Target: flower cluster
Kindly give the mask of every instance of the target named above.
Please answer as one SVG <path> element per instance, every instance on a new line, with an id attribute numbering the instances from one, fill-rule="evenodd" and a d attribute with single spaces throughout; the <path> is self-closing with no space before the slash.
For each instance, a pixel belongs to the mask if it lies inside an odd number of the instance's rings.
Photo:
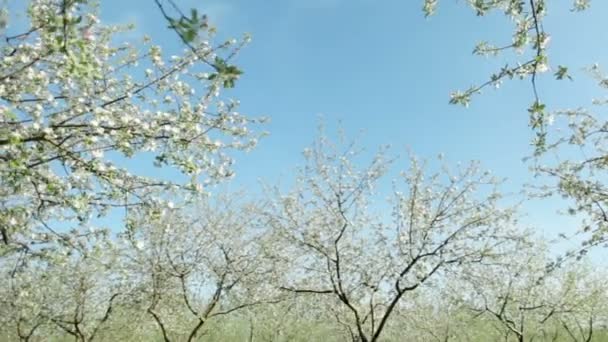
<path id="1" fill-rule="evenodd" d="M 238 112 L 239 101 L 220 98 L 226 79 L 235 80 L 241 72 L 228 62 L 243 44 L 231 40 L 215 46 L 213 31 L 201 29 L 198 40 L 180 55 L 166 58 L 160 46 L 151 45 L 147 38 L 139 45 L 114 43 L 124 28 L 101 25 L 89 1 L 34 0 L 29 3 L 28 14 L 30 28 L 23 32 L 6 31 L 0 49 L 0 215 L 3 244 L 12 250 L 31 245 L 31 237 L 58 233 L 51 225 L 63 226 L 62 232 L 68 231 L 66 224 L 78 227 L 108 214 L 115 208 L 128 208 L 166 200 L 173 194 L 185 199 L 184 191 L 193 196 L 204 191 L 204 185 L 234 176 L 229 150 L 248 150 L 255 146 L 258 136 L 250 127 L 263 120 L 250 118 Z M 127 160 L 174 169 L 176 175 L 163 179 L 146 177 Z"/>

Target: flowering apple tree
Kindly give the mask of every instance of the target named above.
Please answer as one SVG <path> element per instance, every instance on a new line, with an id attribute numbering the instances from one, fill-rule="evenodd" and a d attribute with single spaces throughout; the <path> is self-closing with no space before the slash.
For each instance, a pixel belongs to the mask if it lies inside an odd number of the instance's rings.
<path id="1" fill-rule="evenodd" d="M 72 338 L 77 341 L 93 341 L 105 332 L 109 323 L 122 301 L 123 296 L 129 295 L 118 273 L 119 265 L 118 254 L 114 243 L 106 231 L 95 234 L 90 234 L 77 240 L 78 249 L 65 245 L 43 258 L 33 258 L 25 249 L 5 257 L 2 264 L 2 288 L 1 292 L 2 316 L 2 331 L 7 334 L 8 338 L 23 341 L 38 340 L 42 337 Z"/>
<path id="2" fill-rule="evenodd" d="M 495 338 L 513 339 L 517 341 L 531 341 L 535 339 L 550 340 L 554 341 L 566 338 L 576 341 L 590 341 L 595 331 L 606 318 L 605 303 L 605 284 L 596 277 L 603 277 L 603 272 L 594 273 L 589 264 L 570 262 L 557 268 L 550 266 L 547 250 L 542 247 L 542 243 L 521 245 L 520 252 L 504 258 L 501 263 L 482 267 L 475 270 L 466 270 L 459 275 L 462 281 L 458 292 L 453 293 L 457 302 L 475 312 L 475 318 L 488 320 L 494 323 L 498 334 Z"/>
<path id="3" fill-rule="evenodd" d="M 274 249 L 278 255 L 291 263 L 288 282 L 281 286 L 285 292 L 298 296 L 315 296 L 326 304 L 326 308 L 355 341 L 377 341 L 404 295 L 465 265 L 484 263 L 500 256 L 519 235 L 512 229 L 514 208 L 500 208 L 500 194 L 496 188 L 498 181 L 489 173 L 481 172 L 476 164 L 454 171 L 445 167 L 439 172 L 426 174 L 425 166 L 414 157 L 410 158 L 410 165 L 393 184 L 394 192 L 387 204 L 374 203 L 373 189 L 387 172 L 390 162 L 382 150 L 365 169 L 356 167 L 357 152 L 352 146 L 342 151 L 322 137 L 306 154 L 307 165 L 298 174 L 297 185 L 288 193 L 277 198 L 269 215 L 269 221 L 283 247 Z M 378 205 L 380 210 L 391 212 L 391 216 L 373 213 Z"/>
<path id="4" fill-rule="evenodd" d="M 221 100 L 222 88 L 232 87 L 242 72 L 230 62 L 248 38 L 240 42 L 232 40 L 217 44 L 213 42 L 215 29 L 199 24 L 184 53 L 166 58 L 161 47 L 150 43 L 146 38 L 141 44 L 116 42 L 125 27 L 102 25 L 95 14 L 95 6 L 89 0 L 33 0 L 28 3 L 26 22 L 11 24 L 5 16 L 0 49 L 0 234 L 0 256 L 24 249 L 34 252 L 42 245 L 70 243 L 67 233 L 73 230 L 75 237 L 80 227 L 96 225 L 95 219 L 121 208 L 127 210 L 144 204 L 165 202 L 179 191 L 181 199 L 201 193 L 205 184 L 233 176 L 232 160 L 226 152 L 231 149 L 249 150 L 256 144 L 256 136 L 249 127 L 257 121 L 237 112 L 238 100 Z M 182 175 L 162 178 L 145 177 L 126 165 L 129 157 L 140 163 L 172 168 Z M 23 25 L 28 25 L 23 31 L 15 31 Z"/>
<path id="5" fill-rule="evenodd" d="M 264 229 L 256 228 L 257 219 L 255 213 L 259 211 L 254 205 L 238 205 L 237 200 L 223 197 L 215 200 L 198 201 L 196 205 L 178 210 L 154 209 L 145 211 L 139 219 L 134 219 L 133 229 L 128 231 L 124 237 L 128 247 L 125 252 L 129 272 L 140 292 L 146 311 L 155 322 L 165 341 L 178 340 L 195 341 L 203 337 L 209 323 L 260 305 L 278 302 L 280 293 L 276 290 L 278 268 L 265 251 L 271 246 Z"/>

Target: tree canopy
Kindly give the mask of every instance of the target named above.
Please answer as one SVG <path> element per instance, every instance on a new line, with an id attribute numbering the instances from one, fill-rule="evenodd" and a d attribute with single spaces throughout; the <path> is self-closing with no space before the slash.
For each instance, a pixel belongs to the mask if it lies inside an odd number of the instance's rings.
<path id="1" fill-rule="evenodd" d="M 557 81 L 571 79 L 567 66 L 551 64 L 550 37 L 542 24 L 552 5 L 545 0 L 471 0 L 466 2 L 478 17 L 501 11 L 514 26 L 507 44 L 480 42 L 472 52 L 482 56 L 505 56 L 511 61 L 478 85 L 452 93 L 449 102 L 466 106 L 484 89 L 514 78 L 530 81 L 531 105 L 521 104 L 535 137 L 528 158 L 533 175 L 549 181 L 526 189 L 534 198 L 560 195 L 572 203 L 567 213 L 583 217 L 584 242 L 555 256 L 551 240 L 520 224 L 522 213 L 503 186 L 503 177 L 484 169 L 479 161 L 451 165 L 449 158 L 420 156 L 385 147 L 373 154 L 341 133 L 335 139 L 322 128 L 312 144 L 303 151 L 303 167 L 294 167 L 287 184 L 276 182 L 261 187 L 263 194 L 223 190 L 214 186 L 235 177 L 234 155 L 255 149 L 266 119 L 239 113 L 239 101 L 225 95 L 226 89 L 237 87 L 244 73 L 234 60 L 251 38 L 221 40 L 204 10 L 185 8 L 175 0 L 146 0 L 145 5 L 157 9 L 160 26 L 173 32 L 181 53 L 173 55 L 147 37 L 124 39 L 129 26 L 105 24 L 99 19 L 99 4 L 91 0 L 29 0 L 24 14 L 3 3 L 0 12 L 0 297 L 0 339 L 10 341 L 76 340 L 249 341 L 535 341 L 603 341 L 608 339 L 608 295 L 605 269 L 585 256 L 586 252 L 606 243 L 608 228 L 608 190 L 605 185 L 607 120 L 588 109 L 554 109 L 544 102 L 536 78 L 550 70 Z M 438 0 L 423 0 L 423 15 L 430 16 L 442 8 Z M 608 87 L 608 79 L 596 64 L 588 70 L 603 88 Z M 572 12 L 590 10 L 590 0 L 574 0 Z"/>

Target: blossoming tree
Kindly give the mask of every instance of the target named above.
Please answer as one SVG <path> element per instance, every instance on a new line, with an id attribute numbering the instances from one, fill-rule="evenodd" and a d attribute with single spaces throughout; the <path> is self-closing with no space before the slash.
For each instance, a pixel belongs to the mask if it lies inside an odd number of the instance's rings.
<path id="1" fill-rule="evenodd" d="M 274 242 L 269 240 L 265 229 L 257 227 L 256 213 L 260 211 L 252 204 L 240 204 L 235 195 L 229 198 L 225 196 L 213 200 L 199 201 L 194 205 L 177 211 L 158 208 L 143 212 L 133 223 L 133 229 L 124 234 L 127 245 L 124 256 L 129 277 L 138 289 L 137 295 L 144 304 L 146 313 L 154 320 L 165 341 L 180 340 L 197 341 L 204 336 L 208 326 L 221 319 L 244 312 L 255 307 L 281 301 L 274 285 L 280 275 L 280 265 L 276 265 L 265 250 L 273 248 Z"/>
<path id="2" fill-rule="evenodd" d="M 257 140 L 249 127 L 256 121 L 237 112 L 238 101 L 220 99 L 221 88 L 233 87 L 242 72 L 230 61 L 248 39 L 238 42 L 231 40 L 217 44 L 213 43 L 214 29 L 206 25 L 198 25 L 195 34 L 190 34 L 186 51 L 167 59 L 160 47 L 145 40 L 140 44 L 116 43 L 124 27 L 102 25 L 95 15 L 95 7 L 87 0 L 33 0 L 28 3 L 26 29 L 22 32 L 14 32 L 20 25 L 3 29 L 0 59 L 0 256 L 24 249 L 37 253 L 42 245 L 71 244 L 81 228 L 94 226 L 97 218 L 121 208 L 126 209 L 166 201 L 179 191 L 181 198 L 200 193 L 204 184 L 230 177 L 232 160 L 225 152 L 230 149 L 250 149 Z M 170 167 L 183 175 L 163 179 L 146 177 L 137 173 L 123 161 L 132 157 L 138 162 Z"/>
<path id="3" fill-rule="evenodd" d="M 277 257 L 290 262 L 288 282 L 281 286 L 283 290 L 298 296 L 314 296 L 326 304 L 325 308 L 350 335 L 353 341 L 378 341 L 405 294 L 466 265 L 488 262 L 506 252 L 511 242 L 519 239 L 520 235 L 513 228 L 514 209 L 500 207 L 500 194 L 497 190 L 497 180 L 488 173 L 481 172 L 475 163 L 455 171 L 444 168 L 436 173 L 426 173 L 424 165 L 412 156 L 409 167 L 394 183 L 394 193 L 391 200 L 379 207 L 392 215 L 373 214 L 376 204 L 371 190 L 385 174 L 390 163 L 383 153 L 378 153 L 367 168 L 356 168 L 357 150 L 352 146 L 343 150 L 322 138 L 306 153 L 307 165 L 299 172 L 295 189 L 276 199 L 273 210 L 268 213 L 269 221 L 281 243 L 275 250 Z"/>

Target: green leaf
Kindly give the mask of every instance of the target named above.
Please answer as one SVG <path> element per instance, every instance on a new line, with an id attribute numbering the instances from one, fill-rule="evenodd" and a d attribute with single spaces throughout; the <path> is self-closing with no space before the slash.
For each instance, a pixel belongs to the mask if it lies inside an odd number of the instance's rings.
<path id="1" fill-rule="evenodd" d="M 566 78 L 572 81 L 573 79 L 568 73 L 568 68 L 564 66 L 560 65 L 559 64 L 558 69 L 554 74 L 557 80 L 562 80 L 565 78 Z"/>
<path id="2" fill-rule="evenodd" d="M 546 105 L 537 101 L 535 101 L 531 107 L 527 110 L 532 114 L 537 113 L 543 113 L 546 107 Z"/>
<path id="3" fill-rule="evenodd" d="M 197 35 L 196 31 L 192 30 L 188 30 L 183 33 L 183 37 L 185 41 L 189 43 L 194 41 Z"/>

